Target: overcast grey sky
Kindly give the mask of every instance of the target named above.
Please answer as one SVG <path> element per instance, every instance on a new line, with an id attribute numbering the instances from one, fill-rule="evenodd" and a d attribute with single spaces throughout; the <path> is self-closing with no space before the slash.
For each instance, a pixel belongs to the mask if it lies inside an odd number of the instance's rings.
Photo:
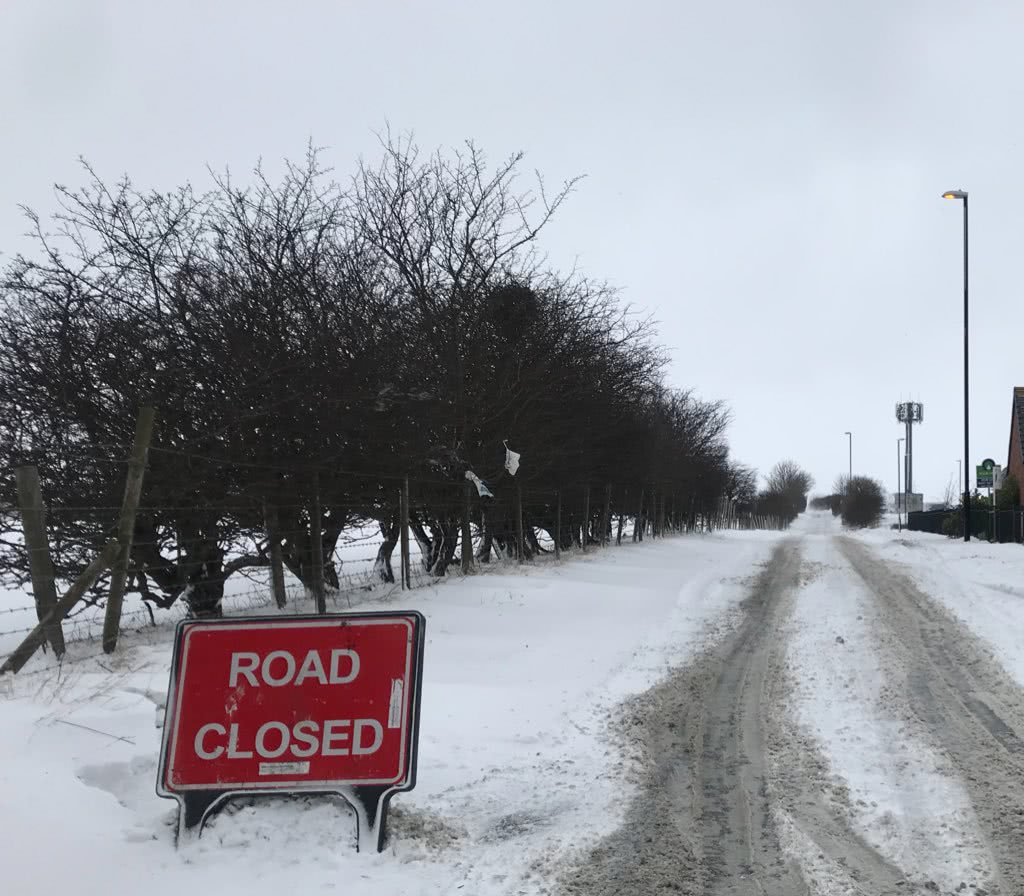
<path id="1" fill-rule="evenodd" d="M 496 160 L 518 149 L 553 182 L 584 173 L 587 178 L 543 240 L 553 262 L 610 281 L 661 322 L 661 339 L 673 349 L 672 382 L 730 404 L 732 454 L 764 471 L 784 456 L 800 462 L 825 489 L 847 468 L 847 430 L 853 430 L 853 467 L 896 488 L 896 400 L 922 400 L 926 421 L 915 433 L 915 486 L 938 500 L 962 455 L 962 210 L 939 195 L 960 186 L 971 192 L 971 461 L 1006 462 L 1012 386 L 1024 384 L 1024 331 L 1018 294 L 1024 253 L 1024 3 L 777 0 L 582 2 L 392 2 L 93 2 L 89 0 L 0 0 L 0 93 L 4 125 L 0 153 L 0 253 L 22 247 L 18 202 L 48 211 L 54 182 L 81 183 L 75 159 L 83 154 L 108 178 L 128 172 L 139 186 L 168 187 L 186 180 L 204 182 L 206 164 L 247 171 L 258 158 L 299 157 L 311 137 L 342 177 L 376 149 L 374 133 L 388 122 L 429 149 L 473 138 Z"/>

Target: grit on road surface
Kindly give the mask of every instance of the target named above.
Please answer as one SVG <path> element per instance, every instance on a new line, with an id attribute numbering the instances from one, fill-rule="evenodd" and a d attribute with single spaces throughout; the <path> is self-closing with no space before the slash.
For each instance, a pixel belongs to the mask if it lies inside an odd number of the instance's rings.
<path id="1" fill-rule="evenodd" d="M 771 896 L 959 893 L 1007 896 L 1024 895 L 1024 695 L 968 631 L 903 575 L 879 561 L 863 543 L 823 531 L 797 535 L 782 542 L 750 585 L 739 624 L 727 638 L 624 708 L 623 737 L 642 742 L 646 758 L 643 784 L 621 828 L 600 844 L 561 880 L 562 893 L 583 896 L 665 893 Z M 874 659 L 848 654 L 850 664 L 874 662 L 891 677 L 873 709 L 901 724 L 909 756 L 936 750 L 956 792 L 964 792 L 971 831 L 929 830 L 926 818 L 912 840 L 972 857 L 970 874 L 954 882 L 889 847 L 860 823 L 845 786 L 811 732 L 795 721 L 791 698 L 798 687 L 786 658 L 796 602 L 825 564 L 866 602 L 866 617 Z M 807 562 L 804 555 L 814 552 L 828 563 Z"/>

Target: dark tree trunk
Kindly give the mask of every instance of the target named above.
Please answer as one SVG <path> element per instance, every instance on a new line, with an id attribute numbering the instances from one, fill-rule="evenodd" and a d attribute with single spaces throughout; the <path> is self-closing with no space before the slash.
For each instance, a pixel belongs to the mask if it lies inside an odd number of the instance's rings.
<path id="1" fill-rule="evenodd" d="M 133 574 L 144 597 L 162 608 L 168 608 L 181 596 L 184 600 L 191 616 L 199 618 L 216 618 L 222 615 L 221 603 L 226 579 L 234 571 L 245 565 L 261 565 L 260 557 L 245 558 L 226 568 L 215 517 L 199 512 L 178 520 L 177 540 L 179 548 L 178 562 L 171 562 L 161 554 L 157 529 L 152 520 L 144 517 L 137 518 L 132 553 Z M 166 597 L 156 598 L 148 588 L 152 581 Z"/>
<path id="2" fill-rule="evenodd" d="M 526 547 L 528 552 L 528 556 L 537 556 L 544 552 L 540 544 L 534 527 L 531 525 L 525 528 Z"/>
<path id="3" fill-rule="evenodd" d="M 489 563 L 493 546 L 494 534 L 488 527 L 484 532 L 476 557 L 477 561 L 481 563 Z"/>
<path id="4" fill-rule="evenodd" d="M 323 575 L 327 587 L 337 592 L 340 588 L 340 577 L 335 558 L 335 550 L 344 528 L 344 524 L 332 522 L 324 526 L 322 538 Z"/>
<path id="5" fill-rule="evenodd" d="M 433 528 L 434 536 L 433 540 L 436 547 L 436 554 L 431 572 L 435 576 L 440 577 L 445 575 L 448 567 L 454 559 L 458 544 L 460 525 L 457 521 L 438 522 Z"/>
<path id="6" fill-rule="evenodd" d="M 397 517 L 393 517 L 386 523 L 380 523 L 380 528 L 383 541 L 379 547 L 374 566 L 374 575 L 385 583 L 394 583 L 395 579 L 392 567 L 391 558 L 400 536 L 400 523 Z"/>
<path id="7" fill-rule="evenodd" d="M 309 592 L 314 590 L 316 572 L 313 568 L 312 557 L 312 545 L 308 524 L 296 516 L 289 520 L 289 534 L 285 539 L 282 546 L 282 558 L 286 567 L 302 584 Z M 323 569 L 324 582 L 331 589 L 337 591 L 340 586 L 340 576 L 334 560 L 334 554 L 345 523 L 338 521 L 330 521 L 323 528 L 321 541 L 322 545 Z"/>
<path id="8" fill-rule="evenodd" d="M 202 569 L 203 577 L 199 582 L 189 586 L 185 599 L 189 611 L 188 615 L 193 618 L 221 618 L 223 614 L 222 604 L 225 581 L 223 577 L 210 578 L 208 569 L 205 565 Z"/>
<path id="9" fill-rule="evenodd" d="M 427 534 L 422 525 L 414 514 L 410 513 L 410 518 L 409 527 L 420 550 L 421 561 L 424 571 L 429 572 L 432 564 L 432 555 L 433 547 L 431 538 Z"/>
<path id="10" fill-rule="evenodd" d="M 411 528 L 421 549 L 425 571 L 434 576 L 439 577 L 444 575 L 454 556 L 457 548 L 460 525 L 459 521 L 435 521 L 428 524 L 430 531 L 429 536 L 423 524 L 417 519 L 411 518 Z"/>

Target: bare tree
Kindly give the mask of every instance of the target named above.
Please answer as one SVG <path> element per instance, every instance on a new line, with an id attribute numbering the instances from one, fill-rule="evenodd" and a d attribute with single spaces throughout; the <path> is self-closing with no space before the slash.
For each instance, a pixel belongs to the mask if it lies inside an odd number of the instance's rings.
<path id="1" fill-rule="evenodd" d="M 959 485 L 955 477 L 951 476 L 947 483 L 943 496 L 942 502 L 945 509 L 950 509 L 958 506 L 961 500 L 961 496 L 958 491 Z"/>

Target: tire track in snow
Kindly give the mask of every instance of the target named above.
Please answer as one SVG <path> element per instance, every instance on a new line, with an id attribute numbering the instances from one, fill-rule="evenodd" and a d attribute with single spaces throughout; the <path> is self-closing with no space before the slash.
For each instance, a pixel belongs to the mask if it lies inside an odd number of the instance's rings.
<path id="1" fill-rule="evenodd" d="M 839 538 L 842 553 L 878 601 L 890 637 L 899 642 L 900 660 L 908 668 L 907 685 L 916 718 L 956 767 L 971 798 L 977 818 L 987 838 L 1000 878 L 999 887 L 988 892 L 1014 896 L 1024 893 L 1024 693 L 996 663 L 986 657 L 986 651 L 973 633 L 908 579 L 875 557 L 866 547 L 848 538 Z"/>
<path id="2" fill-rule="evenodd" d="M 800 544 L 790 541 L 778 547 L 742 604 L 743 622 L 726 640 L 626 706 L 626 729 L 645 746 L 647 765 L 642 790 L 630 806 L 624 825 L 596 848 L 562 882 L 562 893 L 595 896 L 668 892 L 746 896 L 802 896 L 823 893 L 856 892 L 880 894 L 913 892 L 898 869 L 891 866 L 849 829 L 844 820 L 827 809 L 811 785 L 810 765 L 822 765 L 811 747 L 783 734 L 786 725 L 779 702 L 784 681 L 778 663 L 785 647 L 782 629 L 800 580 Z M 817 865 L 813 889 L 780 842 L 780 822 L 814 844 Z M 787 767 L 797 776 L 771 780 L 772 770 Z"/>

